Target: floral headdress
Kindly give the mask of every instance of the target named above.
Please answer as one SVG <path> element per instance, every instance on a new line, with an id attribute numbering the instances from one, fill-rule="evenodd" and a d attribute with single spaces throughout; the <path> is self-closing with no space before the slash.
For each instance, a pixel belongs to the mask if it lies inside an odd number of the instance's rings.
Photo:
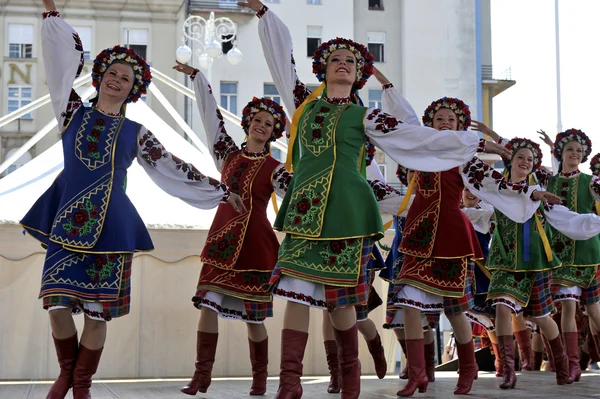
<path id="1" fill-rule="evenodd" d="M 268 98 L 260 98 L 254 97 L 243 109 L 241 121 L 241 125 L 247 136 L 251 121 L 258 112 L 263 111 L 271 113 L 274 119 L 273 136 L 270 141 L 274 141 L 277 139 L 281 138 L 285 129 L 286 121 L 286 115 L 282 107 L 276 102 Z"/>
<path id="2" fill-rule="evenodd" d="M 408 186 L 409 183 L 408 178 L 408 173 L 409 169 L 399 164 L 396 171 L 396 174 L 399 180 L 403 185 Z"/>
<path id="3" fill-rule="evenodd" d="M 134 83 L 131 92 L 127 98 L 126 103 L 132 102 L 136 102 L 141 96 L 147 92 L 147 87 L 150 85 L 152 77 L 150 68 L 146 61 L 133 50 L 119 45 L 112 48 L 108 48 L 99 53 L 94 61 L 92 72 L 92 83 L 98 92 L 104 74 L 115 61 L 122 61 L 131 65 L 134 72 Z"/>
<path id="4" fill-rule="evenodd" d="M 525 138 L 521 138 L 515 137 L 508 142 L 505 147 L 512 152 L 512 159 L 517 151 L 523 148 L 527 148 L 532 152 L 534 160 L 533 161 L 533 167 L 532 172 L 539 168 L 541 165 L 543 154 L 540 147 L 537 143 Z M 508 171 L 510 169 L 510 160 L 504 159 L 504 164 Z"/>
<path id="5" fill-rule="evenodd" d="M 556 159 L 561 162 L 562 153 L 564 146 L 568 143 L 572 141 L 576 141 L 582 145 L 584 154 L 581 163 L 585 162 L 591 153 L 592 148 L 592 144 L 590 139 L 583 131 L 576 129 L 572 128 L 557 134 L 553 146 L 553 154 Z"/>
<path id="6" fill-rule="evenodd" d="M 600 153 L 599 153 L 595 155 L 590 162 L 590 168 L 594 176 L 600 176 Z"/>
<path id="7" fill-rule="evenodd" d="M 313 65 L 312 63 L 313 72 L 321 83 L 325 80 L 325 75 L 328 58 L 335 50 L 346 49 L 353 53 L 357 62 L 356 64 L 357 76 L 353 86 L 353 90 L 360 90 L 365 84 L 374 71 L 373 65 L 374 61 L 373 55 L 368 50 L 366 46 L 348 39 L 338 37 L 327 42 L 323 43 L 318 47 L 313 56 Z"/>
<path id="8" fill-rule="evenodd" d="M 458 119 L 458 130 L 467 130 L 471 123 L 471 112 L 470 114 L 469 106 L 459 99 L 451 97 L 442 97 L 429 105 L 425 111 L 422 119 L 424 126 L 433 127 L 433 119 L 436 112 L 443 108 L 451 109 L 456 115 Z"/>

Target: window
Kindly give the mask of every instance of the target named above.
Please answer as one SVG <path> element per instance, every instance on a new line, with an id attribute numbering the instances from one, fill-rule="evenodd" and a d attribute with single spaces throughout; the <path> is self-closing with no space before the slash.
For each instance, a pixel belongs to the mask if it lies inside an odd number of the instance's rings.
<path id="1" fill-rule="evenodd" d="M 387 169 L 387 165 L 383 164 L 378 164 L 378 166 L 383 177 L 384 177 L 385 181 L 387 181 L 386 171 Z"/>
<path id="2" fill-rule="evenodd" d="M 32 87 L 28 86 L 8 86 L 8 112 L 10 113 L 15 111 L 22 107 L 31 103 L 32 101 Z M 20 118 L 25 119 L 32 119 L 32 113 L 27 113 Z"/>
<path id="3" fill-rule="evenodd" d="M 92 27 L 74 27 L 74 29 L 78 34 L 82 42 L 83 47 L 84 51 L 84 56 L 85 60 L 90 60 L 91 55 L 92 51 Z"/>
<path id="4" fill-rule="evenodd" d="M 148 57 L 147 50 L 149 39 L 148 29 L 124 29 L 124 40 L 125 46 L 129 45 L 129 48 L 133 49 L 136 53 L 142 57 L 147 60 Z"/>
<path id="5" fill-rule="evenodd" d="M 312 5 L 322 5 L 322 0 L 307 0 L 307 4 Z"/>
<path id="6" fill-rule="evenodd" d="M 9 55 L 10 58 L 32 58 L 33 30 L 33 25 L 15 24 L 8 24 L 8 33 Z"/>
<path id="7" fill-rule="evenodd" d="M 233 48 L 236 37 L 233 35 L 223 35 L 221 36 L 222 40 L 226 40 L 231 39 L 230 41 L 224 41 L 221 43 L 222 49 L 222 54 L 226 54 Z"/>
<path id="8" fill-rule="evenodd" d="M 285 162 L 285 160 L 282 160 L 282 154 L 281 150 L 277 148 L 271 147 L 271 156 L 275 159 L 282 162 Z"/>
<path id="9" fill-rule="evenodd" d="M 370 89 L 368 93 L 369 107 L 381 109 L 382 107 L 382 90 L 376 90 Z"/>
<path id="10" fill-rule="evenodd" d="M 368 0 L 368 4 L 369 10 L 383 10 L 383 0 Z"/>
<path id="11" fill-rule="evenodd" d="M 31 153 L 30 152 L 26 152 L 18 158 L 14 163 L 9 166 L 6 172 L 6 176 L 7 175 L 13 172 L 20 167 L 24 165 L 32 159 Z M 18 151 L 18 148 L 12 148 L 6 153 L 5 160 L 9 158 L 15 153 Z"/>
<path id="12" fill-rule="evenodd" d="M 307 26 L 307 56 L 312 57 L 317 49 L 321 44 L 322 32 L 322 26 Z"/>
<path id="13" fill-rule="evenodd" d="M 220 82 L 220 103 L 221 107 L 225 109 L 234 114 L 237 114 L 237 82 Z"/>
<path id="14" fill-rule="evenodd" d="M 385 36 L 385 32 L 367 32 L 368 40 L 368 48 L 369 52 L 373 55 L 375 62 L 384 62 L 384 54 Z"/>
<path id="15" fill-rule="evenodd" d="M 272 100 L 280 104 L 281 104 L 281 98 L 274 84 L 269 84 L 265 83 L 264 86 L 264 97 Z"/>

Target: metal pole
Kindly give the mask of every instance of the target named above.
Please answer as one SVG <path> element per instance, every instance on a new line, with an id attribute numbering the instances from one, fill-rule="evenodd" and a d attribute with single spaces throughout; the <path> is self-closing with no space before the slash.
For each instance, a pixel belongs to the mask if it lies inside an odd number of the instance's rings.
<path id="1" fill-rule="evenodd" d="M 558 0 L 555 0 L 555 28 L 556 68 L 556 81 L 557 103 L 557 131 L 562 133 L 561 106 L 561 90 L 560 67 L 560 46 L 559 23 L 559 13 Z"/>

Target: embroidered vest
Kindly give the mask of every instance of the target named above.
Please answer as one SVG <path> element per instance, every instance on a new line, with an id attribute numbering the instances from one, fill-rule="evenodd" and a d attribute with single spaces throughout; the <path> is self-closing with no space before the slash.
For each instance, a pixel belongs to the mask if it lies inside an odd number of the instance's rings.
<path id="1" fill-rule="evenodd" d="M 383 236 L 383 228 L 375 197 L 363 174 L 359 170 L 365 159 L 365 144 L 364 121 L 366 108 L 355 105 L 334 105 L 322 100 L 316 100 L 307 106 L 300 120 L 298 137 L 294 144 L 294 177 L 288 190 L 276 219 L 275 228 L 284 232 L 309 239 L 325 239 L 334 240 L 373 236 L 376 240 Z"/>

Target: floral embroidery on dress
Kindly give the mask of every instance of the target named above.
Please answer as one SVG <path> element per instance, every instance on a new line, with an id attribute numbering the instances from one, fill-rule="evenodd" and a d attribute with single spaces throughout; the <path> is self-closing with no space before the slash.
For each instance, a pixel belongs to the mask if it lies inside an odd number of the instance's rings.
<path id="1" fill-rule="evenodd" d="M 414 234 L 411 234 L 408 240 L 411 247 L 427 248 L 432 239 L 435 225 L 432 221 L 428 219 L 423 219 L 419 224 L 414 231 Z"/>
<path id="2" fill-rule="evenodd" d="M 90 280 L 96 283 L 101 281 L 105 281 L 113 275 L 117 266 L 117 262 L 118 254 L 102 254 L 100 255 L 93 255 L 94 263 L 92 263 L 86 271 L 86 273 L 90 278 Z"/>
<path id="3" fill-rule="evenodd" d="M 287 191 L 293 176 L 293 174 L 289 172 L 285 169 L 284 165 L 280 165 L 273 175 L 273 180 L 281 190 Z"/>
<path id="4" fill-rule="evenodd" d="M 106 120 L 99 118 L 97 118 L 93 127 L 92 131 L 87 135 L 86 139 L 88 144 L 87 149 L 87 155 L 91 157 L 96 159 L 100 159 L 100 153 L 98 145 L 100 141 L 102 134 L 106 127 Z"/>
<path id="5" fill-rule="evenodd" d="M 351 239 L 344 239 L 342 240 L 327 241 L 322 245 L 322 249 L 319 253 L 323 260 L 323 265 L 328 266 L 338 265 L 341 266 L 347 266 L 354 263 L 357 246 L 357 244 L 362 245 L 361 240 Z"/>
<path id="6" fill-rule="evenodd" d="M 93 204 L 91 200 L 86 200 L 82 206 L 77 211 L 73 213 L 72 217 L 67 220 L 62 226 L 67 235 L 75 237 L 75 236 L 80 237 L 89 235 L 98 221 L 98 217 L 99 213 L 97 205 Z"/>
<path id="7" fill-rule="evenodd" d="M 390 115 L 381 111 L 380 109 L 373 109 L 366 117 L 367 120 L 374 121 L 375 125 L 375 130 L 380 131 L 385 134 L 396 129 L 397 125 L 403 122 Z"/>
<path id="8" fill-rule="evenodd" d="M 63 127 L 67 127 L 74 113 L 74 112 L 82 106 L 82 102 L 80 96 L 72 88 L 66 108 L 62 113 L 61 111 L 61 116 L 64 118 Z"/>
<path id="9" fill-rule="evenodd" d="M 370 185 L 377 200 L 380 201 L 384 199 L 393 193 L 400 195 L 400 192 L 395 189 L 391 186 L 382 181 L 375 180 L 370 182 Z"/>
<path id="10" fill-rule="evenodd" d="M 240 190 L 239 183 L 243 175 L 247 170 L 249 166 L 249 162 L 241 162 L 229 180 L 229 187 L 231 191 L 239 195 L 240 194 Z"/>
<path id="11" fill-rule="evenodd" d="M 296 226 L 301 224 L 308 226 L 315 220 L 315 217 L 319 215 L 319 211 L 323 198 L 322 193 L 309 190 L 301 195 L 301 200 L 290 205 L 290 210 L 287 215 L 289 221 L 288 224 Z"/>
<path id="12" fill-rule="evenodd" d="M 230 258 L 234 253 L 236 249 L 238 242 L 238 236 L 234 235 L 231 231 L 228 231 L 227 234 L 214 244 L 210 247 L 206 249 L 210 257 L 214 258 L 218 258 L 221 260 L 226 260 Z"/>
<path id="13" fill-rule="evenodd" d="M 462 269 L 462 259 L 439 259 L 437 263 L 437 267 L 433 268 L 432 272 L 435 277 L 441 280 L 454 280 L 458 276 Z"/>
<path id="14" fill-rule="evenodd" d="M 419 172 L 419 173 L 421 177 L 419 187 L 420 185 L 420 189 L 429 190 L 433 190 L 434 188 L 434 182 L 432 178 L 432 174 L 438 172 Z"/>
<path id="15" fill-rule="evenodd" d="M 349 97 L 337 98 L 331 98 L 329 97 L 325 98 L 325 101 L 333 105 L 344 105 L 349 104 L 353 101 L 352 100 L 350 96 Z"/>
<path id="16" fill-rule="evenodd" d="M 310 124 L 312 131 L 311 142 L 316 145 L 322 145 L 325 143 L 325 139 L 323 137 L 322 129 L 324 125 L 325 118 L 331 109 L 327 107 L 323 106 L 315 114 L 314 118 L 314 122 L 311 122 Z"/>

